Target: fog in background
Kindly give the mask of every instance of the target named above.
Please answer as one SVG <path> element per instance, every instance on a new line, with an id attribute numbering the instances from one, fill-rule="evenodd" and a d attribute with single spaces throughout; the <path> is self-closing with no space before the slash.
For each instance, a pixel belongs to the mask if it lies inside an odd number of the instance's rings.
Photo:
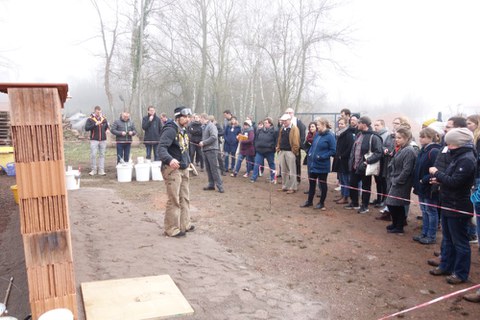
<path id="1" fill-rule="evenodd" d="M 478 112 L 480 105 L 479 91 L 480 85 L 480 43 L 479 39 L 480 21 L 476 15 L 480 12 L 480 2 L 473 0 L 448 1 L 444 0 L 353 0 L 340 2 L 330 1 L 337 7 L 328 14 L 328 26 L 346 31 L 345 41 L 318 48 L 314 54 L 326 58 L 318 66 L 310 66 L 310 79 L 296 112 L 338 112 L 343 106 L 370 116 L 374 119 L 380 116 L 388 118 L 395 114 L 404 114 L 418 122 L 437 116 L 439 111 L 446 117 L 459 113 L 466 115 Z M 77 112 L 89 113 L 96 104 L 106 107 L 108 102 L 104 90 L 104 63 L 98 16 L 91 2 L 84 0 L 16 1 L 0 0 L 0 28 L 4 31 L 0 43 L 0 82 L 35 82 L 68 83 L 71 97 L 65 105 L 65 114 Z M 189 99 L 175 97 L 177 90 L 171 94 L 162 93 L 156 92 L 143 100 L 141 105 L 154 104 L 158 110 L 171 113 L 175 105 Z M 275 95 L 272 69 L 268 66 L 268 56 L 262 55 L 260 71 L 265 73 L 262 86 L 269 95 Z M 124 46 L 129 41 L 131 1 L 120 1 L 124 36 L 120 44 Z M 113 81 L 115 111 L 123 109 L 125 102 L 119 99 L 120 94 L 128 99 L 128 82 Z M 106 2 L 99 1 L 106 24 L 111 28 L 114 1 Z M 222 109 L 233 108 L 227 103 L 218 104 L 217 117 Z M 129 69 L 116 68 L 120 80 L 123 73 L 132 73 Z M 235 105 L 239 108 L 249 97 L 237 98 Z M 232 69 L 241 67 L 237 60 L 232 60 Z M 276 100 L 256 94 L 254 99 Z M 118 55 L 115 62 L 119 64 L 126 57 Z M 196 0 L 178 1 L 182 6 Z M 212 104 L 207 95 L 205 108 Z M 165 92 L 173 88 L 165 83 Z M 232 44 L 236 44 L 239 38 L 232 38 Z M 238 56 L 250 59 L 244 52 Z M 5 101 L 6 95 L 1 94 L 0 99 Z M 158 19 L 152 16 L 150 23 Z M 287 1 L 275 1 L 279 4 Z"/>

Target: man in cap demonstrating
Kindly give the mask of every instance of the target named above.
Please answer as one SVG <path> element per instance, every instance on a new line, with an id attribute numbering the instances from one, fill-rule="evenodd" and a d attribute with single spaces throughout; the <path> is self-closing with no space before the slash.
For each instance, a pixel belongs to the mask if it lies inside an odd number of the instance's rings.
<path id="1" fill-rule="evenodd" d="M 186 127 L 192 114 L 191 109 L 182 106 L 174 109 L 174 120 L 168 120 L 163 127 L 159 145 L 159 156 L 162 163 L 161 171 L 165 182 L 168 198 L 165 215 L 164 224 L 165 234 L 170 237 L 178 237 L 185 236 L 187 232 L 194 230 L 194 225 L 190 222 L 189 191 L 189 170 L 190 161 L 188 148 L 189 142 Z"/>
<path id="2" fill-rule="evenodd" d="M 459 284 L 467 281 L 470 269 L 471 257 L 471 252 L 468 234 L 468 225 L 471 215 L 465 214 L 460 212 L 473 212 L 473 205 L 470 199 L 471 188 L 474 183 L 476 164 L 476 159 L 473 146 L 473 135 L 468 128 L 455 128 L 448 131 L 445 136 L 445 141 L 450 152 L 451 160 L 448 166 L 445 170 L 440 170 L 436 167 L 430 167 L 429 172 L 432 177 L 432 183 L 440 183 L 440 187 L 442 235 L 443 235 L 441 258 L 440 264 L 437 268 L 430 270 L 430 274 L 437 276 L 442 275 L 447 275 L 446 280 L 449 284 Z"/>
<path id="3" fill-rule="evenodd" d="M 281 174 L 283 178 L 282 187 L 279 191 L 284 191 L 288 194 L 295 193 L 298 187 L 296 164 L 296 157 L 300 151 L 300 135 L 298 127 L 292 124 L 290 114 L 284 114 L 280 119 L 283 124 L 279 131 L 276 149 L 280 166 L 282 171 Z"/>

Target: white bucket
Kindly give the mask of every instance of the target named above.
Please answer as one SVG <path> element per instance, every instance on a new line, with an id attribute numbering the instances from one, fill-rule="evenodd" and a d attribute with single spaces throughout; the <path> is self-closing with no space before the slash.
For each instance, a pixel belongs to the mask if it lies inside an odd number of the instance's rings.
<path id="1" fill-rule="evenodd" d="M 40 316 L 37 320 L 72 320 L 74 319 L 73 314 L 69 309 L 63 308 L 58 308 L 60 309 L 55 309 L 48 311 Z"/>
<path id="2" fill-rule="evenodd" d="M 136 179 L 138 181 L 149 181 L 150 179 L 150 164 L 146 163 L 140 163 L 135 165 L 135 169 Z"/>
<path id="3" fill-rule="evenodd" d="M 132 180 L 132 176 L 133 168 L 131 164 L 119 164 L 116 166 L 117 170 L 117 178 L 118 182 L 131 182 Z"/>
<path id="4" fill-rule="evenodd" d="M 66 171 L 66 186 L 67 190 L 76 190 L 80 188 L 80 174 L 79 170 L 68 170 L 70 171 Z"/>
<path id="5" fill-rule="evenodd" d="M 162 162 L 160 161 L 155 161 L 151 163 L 151 167 L 152 179 L 154 181 L 163 181 L 163 177 L 161 172 L 161 168 Z"/>

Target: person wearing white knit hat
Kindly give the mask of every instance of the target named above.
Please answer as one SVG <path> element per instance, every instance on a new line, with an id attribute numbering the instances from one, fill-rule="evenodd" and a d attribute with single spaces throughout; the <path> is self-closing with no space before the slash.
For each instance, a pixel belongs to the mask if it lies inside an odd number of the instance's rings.
<path id="1" fill-rule="evenodd" d="M 440 188 L 442 233 L 443 237 L 441 257 L 440 265 L 437 268 L 430 270 L 430 274 L 437 276 L 444 275 L 448 275 L 445 280 L 450 284 L 459 284 L 467 281 L 470 269 L 471 261 L 471 251 L 469 242 L 468 227 L 468 223 L 471 218 L 469 213 L 473 212 L 473 206 L 470 197 L 471 187 L 473 186 L 477 160 L 473 148 L 473 134 L 466 128 L 454 128 L 449 130 L 445 136 L 445 141 L 451 155 L 451 160 L 447 168 L 441 171 L 436 167 L 430 167 L 429 172 L 432 177 L 432 183 L 440 183 Z"/>

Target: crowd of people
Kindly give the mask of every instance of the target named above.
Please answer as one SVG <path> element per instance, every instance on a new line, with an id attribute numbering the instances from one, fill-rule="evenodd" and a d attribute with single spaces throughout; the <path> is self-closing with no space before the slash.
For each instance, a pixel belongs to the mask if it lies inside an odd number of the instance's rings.
<path id="1" fill-rule="evenodd" d="M 418 198 L 421 211 L 422 228 L 420 233 L 413 236 L 413 240 L 424 245 L 436 244 L 439 230 L 443 233 L 438 258 L 427 260 L 435 268 L 429 271 L 432 276 L 444 276 L 449 284 L 465 283 L 469 276 L 471 256 L 471 243 L 477 242 L 480 234 L 480 179 L 478 167 L 480 160 L 480 115 L 450 117 L 446 123 L 434 119 L 425 121 L 419 134 L 415 138 L 408 118 L 401 116 L 393 119 L 392 129 L 388 130 L 385 121 L 351 113 L 349 109 L 342 109 L 335 126 L 326 118 L 318 117 L 306 127 L 289 107 L 276 123 L 270 116 L 257 122 L 249 116 L 242 123 L 228 110 L 224 111 L 223 126 L 207 114 L 194 115 L 188 107 L 175 108 L 174 118 L 164 121 L 156 116 L 154 107 L 149 107 L 141 126 L 145 132 L 146 158 L 163 161 L 162 170 L 167 188 L 168 200 L 165 218 L 165 235 L 173 237 L 184 236 L 195 227 L 190 223 L 188 179 L 194 163 L 207 172 L 208 183 L 202 190 L 225 192 L 222 177 L 229 173 L 232 178 L 242 176 L 254 183 L 266 172 L 268 182 L 281 181 L 280 193 L 293 194 L 298 192 L 302 165 L 306 166 L 309 185 L 306 200 L 300 207 L 327 210 L 328 175 L 335 172 L 341 195 L 334 201 L 348 210 L 355 210 L 359 214 L 367 214 L 372 206 L 380 210 L 376 219 L 390 222 L 385 231 L 391 234 L 404 234 L 412 193 Z M 119 160 L 128 161 L 131 139 L 137 133 L 128 113 L 124 113 L 111 127 L 96 107 L 85 127 L 91 134 L 91 148 L 92 174 L 104 175 L 105 132 L 109 129 L 117 138 L 117 155 Z M 464 296 L 468 301 L 480 302 L 480 290 Z M 317 184 L 320 201 L 314 205 Z M 95 160 L 98 149 L 100 153 L 99 166 Z M 372 180 L 375 180 L 376 191 L 372 191 Z"/>

